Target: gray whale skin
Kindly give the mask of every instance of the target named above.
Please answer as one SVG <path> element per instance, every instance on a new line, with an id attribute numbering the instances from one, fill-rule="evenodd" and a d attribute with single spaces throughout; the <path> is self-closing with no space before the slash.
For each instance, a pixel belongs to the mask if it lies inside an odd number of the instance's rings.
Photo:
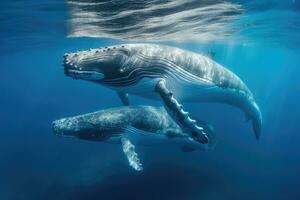
<path id="1" fill-rule="evenodd" d="M 178 124 L 172 120 L 172 119 L 168 114 L 163 107 L 139 106 L 124 106 L 121 107 L 106 109 L 95 112 L 61 119 L 53 121 L 52 126 L 55 135 L 60 136 L 72 137 L 84 140 L 103 142 L 110 141 L 116 142 L 122 144 L 124 154 L 127 156 L 130 166 L 138 171 L 142 170 L 142 165 L 135 150 L 135 147 L 128 138 L 128 134 L 155 136 L 159 136 L 159 139 L 170 139 L 172 144 L 179 145 L 182 152 L 189 152 L 197 150 L 206 150 L 213 147 L 213 144 L 207 145 L 202 144 L 190 139 L 188 135 L 184 133 Z M 213 134 L 212 130 L 205 122 L 202 122 L 202 126 L 212 139 Z"/>
<path id="2" fill-rule="evenodd" d="M 99 84 L 103 85 L 118 92 L 124 104 L 129 104 L 127 97 L 128 93 L 152 99 L 157 99 L 162 101 L 168 113 L 184 131 L 188 133 L 190 137 L 202 143 L 208 143 L 208 138 L 201 128 L 196 120 L 192 119 L 188 112 L 184 111 L 182 102 L 213 102 L 229 104 L 239 108 L 245 112 L 247 119 L 251 120 L 256 138 L 259 139 L 261 131 L 262 119 L 261 112 L 254 99 L 253 95 L 248 88 L 239 77 L 229 70 L 204 55 L 173 47 L 153 44 L 126 44 L 94 49 L 87 51 L 81 51 L 74 53 L 68 53 L 64 55 L 64 64 L 65 74 L 75 79 L 87 80 Z"/>
<path id="3" fill-rule="evenodd" d="M 83 140 L 98 141 L 108 141 L 111 139 L 118 139 L 123 136 L 127 132 L 133 132 L 134 134 L 138 134 L 162 136 L 171 139 L 178 138 L 186 140 L 190 140 L 189 136 L 183 132 L 181 128 L 168 114 L 163 107 L 141 106 L 121 106 L 123 107 L 118 107 L 106 109 L 95 112 L 69 117 L 59 119 L 52 122 L 52 128 L 55 135 L 78 138 Z M 213 131 L 211 127 L 204 122 L 199 120 L 201 126 L 207 133 L 213 137 Z"/>

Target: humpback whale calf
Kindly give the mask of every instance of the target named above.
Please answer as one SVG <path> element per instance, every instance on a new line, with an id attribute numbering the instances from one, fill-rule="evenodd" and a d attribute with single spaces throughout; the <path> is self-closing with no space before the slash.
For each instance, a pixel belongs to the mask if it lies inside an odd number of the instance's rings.
<path id="1" fill-rule="evenodd" d="M 172 120 L 163 107 L 139 106 L 122 106 L 124 107 L 112 108 L 91 113 L 55 120 L 52 124 L 52 128 L 56 135 L 60 136 L 75 137 L 83 140 L 98 141 L 121 142 L 123 151 L 127 158 L 131 167 L 138 171 L 142 170 L 142 165 L 137 153 L 135 151 L 135 145 L 128 139 L 130 134 L 148 135 L 171 139 L 173 143 L 179 144 L 182 151 L 187 152 L 193 151 L 198 149 L 205 150 L 211 147 L 206 145 L 200 144 L 193 140 L 190 140 L 188 136 L 184 133 L 178 124 Z M 205 126 L 205 122 L 202 123 L 205 130 L 212 138 L 213 132 L 211 128 Z"/>
<path id="2" fill-rule="evenodd" d="M 133 94 L 148 98 L 162 100 L 166 109 L 170 115 L 190 137 L 204 144 L 209 142 L 209 139 L 201 126 L 198 125 L 196 120 L 192 119 L 189 113 L 183 109 L 182 102 L 218 102 L 232 105 L 239 108 L 245 112 L 247 119 L 251 120 L 256 138 L 259 139 L 261 130 L 262 119 L 260 110 L 255 101 L 253 95 L 248 88 L 239 77 L 229 70 L 204 55 L 173 47 L 154 44 L 125 44 L 120 45 L 88 50 L 65 54 L 63 63 L 66 75 L 78 79 L 86 80 L 104 85 L 118 92 L 124 105 L 129 105 L 128 94 Z"/>

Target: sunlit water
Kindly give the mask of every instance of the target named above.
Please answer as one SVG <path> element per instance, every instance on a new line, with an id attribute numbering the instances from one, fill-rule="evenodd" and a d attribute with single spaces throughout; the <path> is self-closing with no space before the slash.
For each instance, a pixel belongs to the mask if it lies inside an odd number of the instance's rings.
<path id="1" fill-rule="evenodd" d="M 0 199 L 173 199 L 299 199 L 300 162 L 299 133 L 298 123 L 300 115 L 300 78 L 299 52 L 300 42 L 300 4 L 298 0 L 281 1 L 277 0 L 203 1 L 78 1 L 39 1 L 35 0 L 27 1 L 20 0 L 2 2 L 0 9 L 0 58 L 1 71 L 0 76 L 0 117 L 1 123 L 0 158 Z M 184 153 L 169 141 L 166 145 L 135 146 L 143 165 L 143 172 L 136 172 L 130 168 L 120 145 L 81 141 L 76 139 L 55 137 L 51 130 L 51 122 L 56 119 L 120 105 L 120 102 L 115 93 L 101 86 L 82 81 L 75 81 L 65 76 L 61 66 L 63 53 L 68 52 L 128 42 L 153 42 L 171 45 L 201 53 L 214 54 L 213 59 L 235 72 L 251 89 L 263 114 L 263 127 L 261 140 L 256 142 L 250 124 L 244 122 L 245 115 L 238 110 L 229 106 L 217 104 L 186 104 L 186 108 L 194 115 L 213 124 L 218 141 L 214 150 Z M 133 104 L 142 104 L 161 105 L 160 102 L 131 97 Z"/>

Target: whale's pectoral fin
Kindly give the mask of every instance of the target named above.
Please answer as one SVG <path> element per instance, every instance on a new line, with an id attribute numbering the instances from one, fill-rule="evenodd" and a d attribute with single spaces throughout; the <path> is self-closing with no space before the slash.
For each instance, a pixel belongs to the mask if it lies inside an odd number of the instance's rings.
<path id="1" fill-rule="evenodd" d="M 164 80 L 160 80 L 157 84 L 155 89 L 160 95 L 164 103 L 164 105 L 167 111 L 172 118 L 181 126 L 185 133 L 186 131 L 190 137 L 197 141 L 201 143 L 205 144 L 209 143 L 208 138 L 203 129 L 203 128 L 197 125 L 197 121 L 190 118 L 189 113 L 184 111 L 182 105 L 178 103 L 178 102 L 174 97 L 171 91 L 170 92 L 166 86 L 166 85 Z"/>
<path id="2" fill-rule="evenodd" d="M 122 148 L 123 151 L 126 156 L 130 166 L 137 171 L 142 171 L 143 169 L 143 168 L 137 153 L 135 151 L 135 147 L 131 142 L 126 136 L 122 136 L 121 138 Z"/>
<path id="3" fill-rule="evenodd" d="M 210 124 L 202 120 L 195 116 L 191 116 L 197 120 L 198 127 L 199 125 L 202 129 L 203 128 L 204 133 L 206 134 L 209 139 L 209 144 L 207 146 L 208 149 L 211 149 L 215 147 L 218 141 L 218 140 L 215 134 L 215 130 L 213 126 Z"/>
<path id="4" fill-rule="evenodd" d="M 129 106 L 130 104 L 129 100 L 129 96 L 128 93 L 118 92 L 117 93 L 120 99 L 124 106 Z"/>

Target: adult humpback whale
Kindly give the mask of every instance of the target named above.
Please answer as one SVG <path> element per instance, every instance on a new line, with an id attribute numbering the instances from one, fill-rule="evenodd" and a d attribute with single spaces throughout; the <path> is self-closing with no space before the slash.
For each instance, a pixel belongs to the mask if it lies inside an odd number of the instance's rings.
<path id="1" fill-rule="evenodd" d="M 212 60 L 206 56 L 177 48 L 167 46 L 152 44 L 127 44 L 76 52 L 65 54 L 64 59 L 65 74 L 74 78 L 87 80 L 104 85 L 117 91 L 125 105 L 129 103 L 126 95 L 129 93 L 148 98 L 161 99 L 164 103 L 166 109 L 175 121 L 194 139 L 203 143 L 207 143 L 208 139 L 202 128 L 198 125 L 196 120 L 191 119 L 188 113 L 183 110 L 183 106 L 178 102 L 217 102 L 229 104 L 238 107 L 246 113 L 248 119 L 252 120 L 255 135 L 257 139 L 260 137 L 262 119 L 260 111 L 254 99 L 252 94 L 245 84 L 232 72 Z"/>
<path id="2" fill-rule="evenodd" d="M 130 165 L 136 170 L 142 170 L 142 165 L 137 153 L 135 151 L 135 146 L 129 139 L 129 134 L 133 133 L 141 135 L 159 136 L 155 139 L 166 138 L 172 139 L 172 144 L 176 144 L 179 145 L 182 151 L 204 150 L 210 147 L 210 146 L 197 143 L 189 138 L 182 130 L 177 123 L 172 120 L 163 107 L 139 106 L 122 106 L 124 107 L 113 108 L 102 110 L 96 112 L 55 120 L 52 124 L 53 131 L 59 136 L 65 136 L 78 138 L 83 140 L 98 141 L 102 142 L 107 141 L 121 142 L 123 151 L 127 157 Z M 213 133 L 211 128 L 204 125 L 207 124 L 203 122 L 203 126 L 206 132 L 212 137 Z M 146 141 L 150 141 L 148 137 Z"/>

